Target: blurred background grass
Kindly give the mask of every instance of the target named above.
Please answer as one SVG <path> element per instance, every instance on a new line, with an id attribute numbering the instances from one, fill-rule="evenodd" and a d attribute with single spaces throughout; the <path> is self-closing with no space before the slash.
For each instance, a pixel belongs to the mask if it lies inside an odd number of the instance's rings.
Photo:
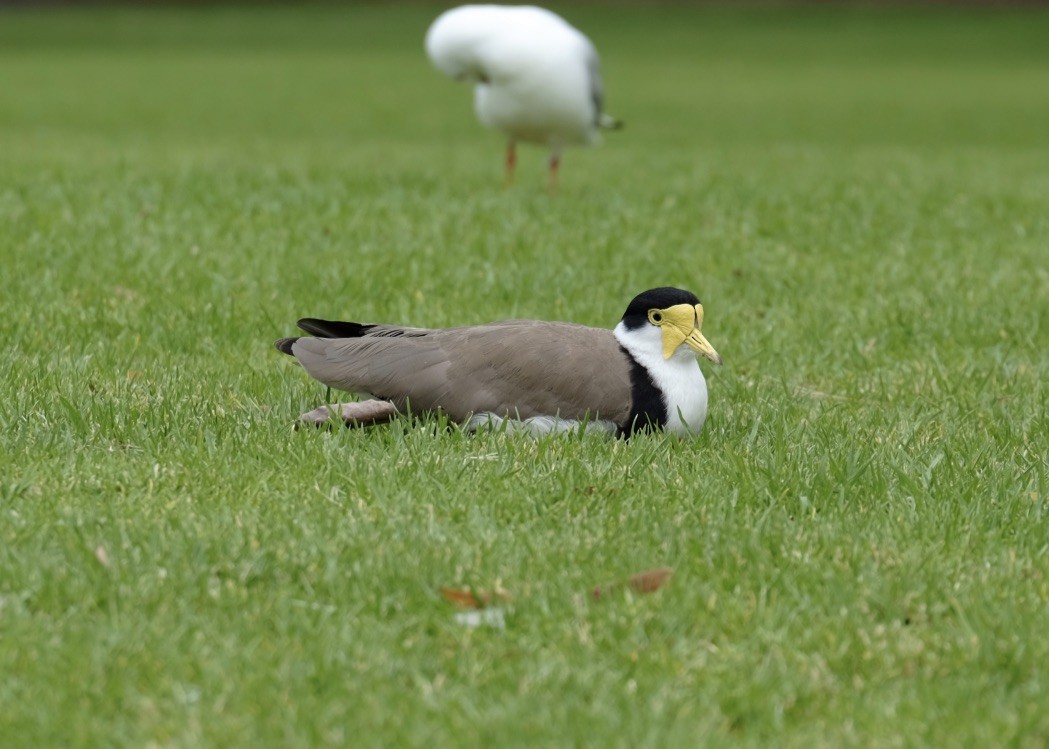
<path id="1" fill-rule="evenodd" d="M 755 745 L 1045 744 L 1048 558 L 1046 554 L 1049 186 L 1049 13 L 1015 8 L 800 6 L 609 7 L 558 5 L 602 50 L 610 110 L 628 123 L 597 149 L 567 153 L 558 196 L 545 194 L 543 152 L 523 149 L 518 185 L 501 189 L 502 141 L 474 122 L 469 92 L 430 69 L 420 43 L 436 5 L 5 8 L 0 15 L 0 297 L 8 364 L 0 404 L 0 672 L 0 734 L 13 745 L 564 743 L 694 745 L 695 739 Z M 291 434 L 289 420 L 324 394 L 270 347 L 303 314 L 445 326 L 523 315 L 611 326 L 636 291 L 667 282 L 694 288 L 706 302 L 706 332 L 727 363 L 710 373 L 711 420 L 698 440 L 534 443 L 404 429 Z M 435 587 L 500 582 L 520 597 L 505 632 L 460 630 Z M 590 608 L 578 596 L 592 585 L 659 563 L 678 571 L 665 593 Z"/>

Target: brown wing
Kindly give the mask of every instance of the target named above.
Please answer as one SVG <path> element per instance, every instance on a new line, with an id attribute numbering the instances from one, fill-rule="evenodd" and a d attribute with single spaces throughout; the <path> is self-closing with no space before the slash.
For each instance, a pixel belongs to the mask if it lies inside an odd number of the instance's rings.
<path id="1" fill-rule="evenodd" d="M 390 337 L 391 326 L 381 326 L 382 334 L 343 339 L 301 338 L 291 346 L 294 354 L 313 377 L 335 388 L 391 400 L 400 408 L 422 413 L 442 408 L 450 417 L 461 422 L 474 413 L 490 412 L 520 418 L 542 415 L 559 415 L 564 418 L 600 418 L 624 423 L 631 408 L 630 363 L 611 331 L 571 324 L 521 320 L 470 327 L 436 330 L 413 330 L 411 335 Z"/>

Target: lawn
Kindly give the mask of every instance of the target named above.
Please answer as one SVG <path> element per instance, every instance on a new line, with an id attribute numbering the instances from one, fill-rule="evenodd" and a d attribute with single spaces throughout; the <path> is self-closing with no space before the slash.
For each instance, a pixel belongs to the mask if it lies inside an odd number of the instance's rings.
<path id="1" fill-rule="evenodd" d="M 469 91 L 430 68 L 420 42 L 436 7 L 6 8 L 0 16 L 0 300 L 4 347 L 0 418 L 0 743 L 5 747 L 627 746 L 1044 746 L 1049 740 L 1049 11 L 1029 9 L 566 6 L 562 9 L 602 50 L 609 110 L 628 124 L 595 149 L 567 152 L 557 195 L 546 194 L 543 151 L 522 148 L 517 184 L 501 187 L 502 140 L 474 122 Z M 325 391 L 271 345 L 305 315 L 439 327 L 523 316 L 614 326 L 633 294 L 664 283 L 691 288 L 705 301 L 705 333 L 726 364 L 707 368 L 711 405 L 706 429 L 695 439 L 467 435 L 439 423 L 402 421 L 376 430 L 293 431 L 294 416 L 323 402 Z M 507 591 L 495 623 L 466 627 L 443 588 Z M 594 601 L 592 588 L 664 566 L 671 580 L 649 595 L 622 586 Z"/>

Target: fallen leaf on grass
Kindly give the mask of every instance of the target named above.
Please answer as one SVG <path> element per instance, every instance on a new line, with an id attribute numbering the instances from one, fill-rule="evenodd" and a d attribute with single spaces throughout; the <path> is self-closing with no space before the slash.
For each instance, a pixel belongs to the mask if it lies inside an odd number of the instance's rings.
<path id="1" fill-rule="evenodd" d="M 508 601 L 512 599 L 507 591 L 498 587 L 493 591 L 479 590 L 475 593 L 469 589 L 439 588 L 440 592 L 444 598 L 452 603 L 464 608 L 483 608 L 490 605 L 494 601 Z"/>
<path id="2" fill-rule="evenodd" d="M 469 590 L 463 590 L 447 588 L 439 588 L 440 592 L 445 599 L 463 608 L 478 608 L 489 601 L 481 601 Z"/>
<path id="3" fill-rule="evenodd" d="M 672 568 L 662 567 L 635 574 L 624 580 L 617 581 L 596 587 L 590 592 L 595 601 L 615 590 L 628 587 L 635 592 L 644 594 L 656 591 L 669 579 L 673 572 Z"/>

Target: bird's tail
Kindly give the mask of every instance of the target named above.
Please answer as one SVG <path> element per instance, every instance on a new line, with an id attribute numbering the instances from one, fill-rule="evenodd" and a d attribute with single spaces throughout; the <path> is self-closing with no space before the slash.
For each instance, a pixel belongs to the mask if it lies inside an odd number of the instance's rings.
<path id="1" fill-rule="evenodd" d="M 375 326 L 351 322 L 331 321 L 312 318 L 303 318 L 298 321 L 298 327 L 313 336 L 320 338 L 354 338 L 363 336 L 366 332 Z M 286 354 L 294 355 L 292 348 L 299 337 L 289 337 L 280 339 L 274 344 L 277 349 Z"/>
<path id="2" fill-rule="evenodd" d="M 363 336 L 370 329 L 375 326 L 352 322 L 334 321 L 311 318 L 304 318 L 299 320 L 297 324 L 300 329 L 314 336 L 324 338 L 354 338 Z"/>
<path id="3" fill-rule="evenodd" d="M 597 126 L 602 129 L 613 130 L 617 130 L 624 127 L 623 121 L 605 113 L 599 115 Z"/>
<path id="4" fill-rule="evenodd" d="M 298 337 L 291 337 L 287 338 L 278 339 L 274 344 L 277 349 L 282 352 L 289 355 L 294 355 L 292 349 L 293 344 L 298 340 Z"/>

